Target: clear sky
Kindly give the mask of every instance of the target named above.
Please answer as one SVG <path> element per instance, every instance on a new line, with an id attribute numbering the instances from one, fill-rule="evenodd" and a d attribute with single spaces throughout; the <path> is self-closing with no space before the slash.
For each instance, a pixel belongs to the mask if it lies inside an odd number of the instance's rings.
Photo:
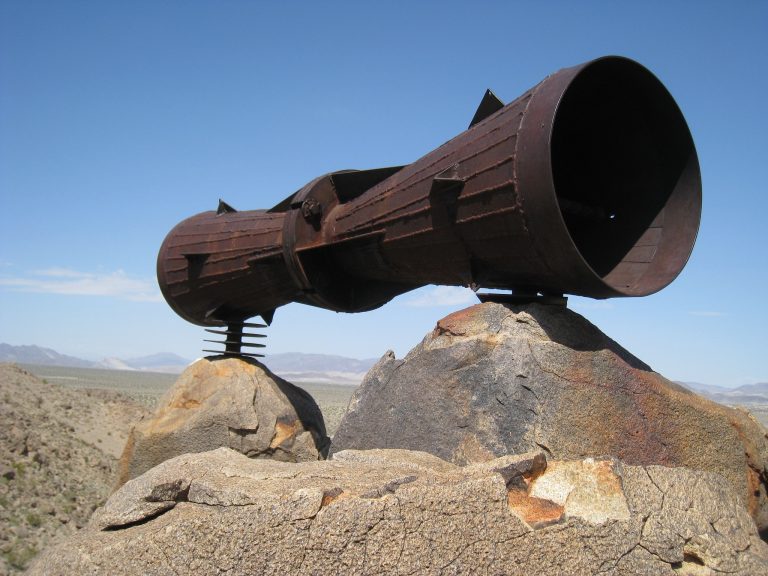
<path id="1" fill-rule="evenodd" d="M 651 297 L 600 301 L 572 298 L 569 305 L 667 378 L 726 385 L 768 381 L 768 172 L 768 1 L 521 2 L 343 2 L 0 0 L 0 343 L 41 345 L 84 358 L 129 357 L 169 350 L 191 359 L 199 355 L 204 331 L 178 318 L 160 297 L 154 274 L 156 253 L 166 233 L 181 219 L 216 206 L 219 196 L 238 209 L 268 208 L 320 174 L 344 168 L 369 168 L 410 163 L 466 128 L 486 87 L 508 102 L 555 70 L 607 54 L 627 55 L 651 69 L 672 93 L 686 117 L 697 146 L 704 184 L 704 208 L 699 238 L 688 266 L 671 286 Z M 472 302 L 472 296 L 460 290 L 429 287 L 403 296 L 374 312 L 349 316 L 294 304 L 278 310 L 269 332 L 267 352 L 300 351 L 375 358 L 391 348 L 402 357 L 443 316 Z"/>

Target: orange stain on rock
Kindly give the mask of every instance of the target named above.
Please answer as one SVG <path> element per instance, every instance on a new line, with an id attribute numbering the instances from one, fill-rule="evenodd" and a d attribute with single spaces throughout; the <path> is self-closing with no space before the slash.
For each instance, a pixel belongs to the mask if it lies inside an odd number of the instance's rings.
<path id="1" fill-rule="evenodd" d="M 468 332 L 468 324 L 471 325 L 476 319 L 480 310 L 481 304 L 477 304 L 468 308 L 455 312 L 438 321 L 436 329 L 439 333 L 447 333 L 458 336 L 466 335 Z"/>
<path id="2" fill-rule="evenodd" d="M 341 488 L 337 487 L 332 489 L 324 491 L 322 498 L 320 507 L 322 508 L 329 505 L 338 499 L 344 499 L 347 495 Z"/>
<path id="3" fill-rule="evenodd" d="M 175 403 L 173 407 L 176 408 L 191 409 L 195 409 L 201 406 L 201 402 L 199 400 L 190 398 L 182 398 L 179 402 Z"/>
<path id="4" fill-rule="evenodd" d="M 276 448 L 289 439 L 295 436 L 300 424 L 298 420 L 295 420 L 289 423 L 277 421 L 275 425 L 275 433 L 270 444 L 270 448 Z"/>
<path id="5" fill-rule="evenodd" d="M 515 488 L 508 491 L 507 501 L 510 508 L 529 525 L 534 528 L 539 528 L 560 522 L 564 516 L 564 507 L 552 501 L 530 496 L 523 490 Z"/>

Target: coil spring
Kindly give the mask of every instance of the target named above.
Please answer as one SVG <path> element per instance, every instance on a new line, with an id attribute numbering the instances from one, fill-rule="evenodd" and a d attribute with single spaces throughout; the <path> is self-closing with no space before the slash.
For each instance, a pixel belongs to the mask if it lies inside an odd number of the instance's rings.
<path id="1" fill-rule="evenodd" d="M 245 328 L 266 328 L 265 324 L 241 322 L 231 322 L 227 324 L 226 330 L 205 329 L 206 332 L 225 337 L 221 340 L 204 339 L 204 342 L 208 342 L 216 344 L 222 344 L 226 347 L 223 351 L 219 350 L 203 349 L 203 352 L 208 352 L 220 355 L 235 357 L 244 357 L 257 358 L 264 357 L 264 354 L 242 351 L 242 347 L 258 349 L 265 348 L 265 344 L 255 342 L 245 341 L 244 338 L 266 338 L 266 334 L 261 334 L 249 332 L 245 332 Z"/>

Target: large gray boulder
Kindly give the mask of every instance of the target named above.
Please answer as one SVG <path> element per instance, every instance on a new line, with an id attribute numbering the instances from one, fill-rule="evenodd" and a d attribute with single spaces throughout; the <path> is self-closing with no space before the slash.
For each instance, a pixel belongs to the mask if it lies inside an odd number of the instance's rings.
<path id="1" fill-rule="evenodd" d="M 263 457 L 293 462 L 325 458 L 329 444 L 321 411 L 309 393 L 276 376 L 255 360 L 227 357 L 202 358 L 190 365 L 161 400 L 155 413 L 137 423 L 132 429 L 119 463 L 118 486 L 166 460 L 182 454 L 202 452 L 221 447 L 232 448 L 252 458 Z"/>
<path id="2" fill-rule="evenodd" d="M 251 459 L 224 447 L 211 452 L 179 456 L 126 483 L 92 517 L 86 529 L 42 554 L 28 573 L 32 575 L 185 575 L 225 573 L 230 576 L 269 574 L 705 574 L 768 575 L 768 546 L 759 539 L 754 523 L 727 481 L 715 474 L 684 469 L 630 466 L 615 460 L 546 461 L 543 453 L 509 456 L 461 468 L 425 453 L 402 451 L 343 451 L 329 461 L 294 463 Z"/>
<path id="3" fill-rule="evenodd" d="M 766 496 L 768 449 L 765 430 L 748 413 L 718 405 L 688 391 L 657 374 L 577 314 L 563 307 L 532 304 L 518 307 L 486 302 L 447 316 L 401 361 L 388 352 L 372 369 L 352 398 L 332 443 L 332 452 L 350 449 L 397 448 L 425 451 L 457 464 L 480 462 L 504 455 L 541 449 L 554 459 L 577 459 L 610 455 L 634 465 L 682 466 L 721 474 L 744 502 L 762 530 L 768 528 L 768 500 Z"/>

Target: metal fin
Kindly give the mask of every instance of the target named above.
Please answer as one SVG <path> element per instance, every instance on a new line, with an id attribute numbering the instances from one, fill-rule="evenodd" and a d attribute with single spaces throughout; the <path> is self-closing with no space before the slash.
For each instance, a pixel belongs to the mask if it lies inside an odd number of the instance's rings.
<path id="1" fill-rule="evenodd" d="M 464 180 L 459 177 L 459 164 L 455 164 L 437 174 L 433 179 L 430 195 L 441 194 L 450 191 L 459 191 L 463 188 Z"/>
<path id="2" fill-rule="evenodd" d="M 265 321 L 267 325 L 271 325 L 275 313 L 275 309 L 273 309 L 261 313 L 259 314 L 264 321 Z"/>
<path id="3" fill-rule="evenodd" d="M 205 331 L 213 334 L 226 335 L 237 335 L 241 334 L 246 337 L 264 338 L 267 336 L 263 334 L 244 333 L 240 330 L 225 330 L 205 329 Z"/>
<path id="4" fill-rule="evenodd" d="M 266 328 L 267 326 L 266 324 L 247 322 L 228 322 L 228 325 L 231 326 L 246 328 Z"/>
<path id="5" fill-rule="evenodd" d="M 359 196 L 367 190 L 399 171 L 404 167 L 402 166 L 389 167 L 365 170 L 359 170 L 341 171 L 331 174 L 331 180 L 335 189 L 339 202 L 343 203 L 353 199 Z"/>
<path id="6" fill-rule="evenodd" d="M 241 352 L 235 354 L 224 351 L 207 349 L 203 349 L 202 352 L 208 352 L 213 353 L 220 356 L 241 356 L 255 358 L 262 358 L 265 356 L 262 354 L 249 353 Z"/>
<path id="7" fill-rule="evenodd" d="M 504 107 L 504 103 L 489 89 L 487 89 L 469 125 L 470 128 L 499 110 Z"/>
<path id="8" fill-rule="evenodd" d="M 203 341 L 226 346 L 223 351 L 218 351 L 207 349 L 203 352 L 211 352 L 230 357 L 262 357 L 263 355 L 250 352 L 243 352 L 241 348 L 265 348 L 264 344 L 249 342 L 244 341 L 244 338 L 263 338 L 267 336 L 263 334 L 247 333 L 242 330 L 246 327 L 263 327 L 260 324 L 248 323 L 241 320 L 235 320 L 227 324 L 226 330 L 206 329 L 206 332 L 225 336 L 223 340 L 217 340 L 205 339 Z"/>
<path id="9" fill-rule="evenodd" d="M 293 199 L 296 194 L 295 192 L 289 196 L 267 211 L 268 213 L 272 213 L 287 212 L 290 208 Z"/>
<path id="10" fill-rule="evenodd" d="M 226 340 L 222 341 L 216 340 L 205 339 L 202 341 L 218 344 L 237 344 L 241 346 L 251 347 L 258 348 L 263 348 L 267 345 L 255 343 L 241 342 L 234 340 Z"/>
<path id="11" fill-rule="evenodd" d="M 227 203 L 220 199 L 219 201 L 216 213 L 219 215 L 227 213 L 237 212 L 237 210 Z"/>

